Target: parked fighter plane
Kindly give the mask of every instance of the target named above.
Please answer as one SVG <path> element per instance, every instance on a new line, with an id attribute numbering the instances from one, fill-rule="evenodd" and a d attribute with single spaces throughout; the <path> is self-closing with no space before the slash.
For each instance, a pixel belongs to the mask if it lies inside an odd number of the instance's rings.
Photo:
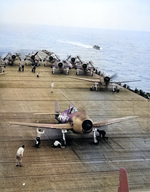
<path id="1" fill-rule="evenodd" d="M 13 65 L 15 60 L 21 60 L 20 56 L 16 53 L 17 54 L 13 54 L 9 52 L 8 54 L 4 54 L 2 57 L 2 58 L 5 63 L 5 65 L 9 64 L 7 65 Z"/>
<path id="2" fill-rule="evenodd" d="M 68 57 L 66 60 L 60 60 L 56 54 L 57 59 L 55 59 L 55 60 L 52 64 L 51 62 L 52 68 L 52 74 L 54 74 L 56 69 L 57 69 L 63 72 L 65 69 L 66 71 L 67 76 L 69 73 L 69 69 L 71 69 L 71 66 L 68 61 Z"/>
<path id="3" fill-rule="evenodd" d="M 134 118 L 136 118 L 134 116 L 130 116 L 119 118 L 109 119 L 101 121 L 95 122 L 92 121 L 85 112 L 78 112 L 77 108 L 73 105 L 70 102 L 69 108 L 64 111 L 61 113 L 60 114 L 58 100 L 56 100 L 55 103 L 55 119 L 61 124 L 49 124 L 31 123 L 11 122 L 10 124 L 20 125 L 34 127 L 38 128 L 36 127 L 47 129 L 58 129 L 62 130 L 63 138 L 63 144 L 66 145 L 65 133 L 70 130 L 74 131 L 72 132 L 74 133 L 81 134 L 85 134 L 89 133 L 93 131 L 94 135 L 94 143 L 98 143 L 97 137 L 96 136 L 96 132 L 99 132 L 100 136 L 101 138 L 101 135 L 104 140 L 106 132 L 104 130 L 106 129 L 102 127 L 111 124 L 116 123 Z"/>
<path id="4" fill-rule="evenodd" d="M 74 57 L 71 57 L 71 54 L 67 59 L 70 63 L 71 64 L 71 68 L 73 68 L 77 69 L 77 67 L 80 63 L 80 59 L 79 61 L 78 56 Z"/>
<path id="5" fill-rule="evenodd" d="M 1 75 L 5 74 L 4 67 L 5 69 L 6 65 L 2 59 L 1 58 L 0 56 L 0 75 Z"/>
<path id="6" fill-rule="evenodd" d="M 65 70 L 66 70 L 66 74 L 68 75 L 69 73 L 69 69 L 71 69 L 71 65 L 68 60 L 70 59 L 70 55 L 66 60 L 60 60 L 58 56 L 52 52 L 49 52 L 45 50 L 42 51 L 48 55 L 44 58 L 45 63 L 44 66 L 48 65 L 46 63 L 47 60 L 51 65 L 52 70 L 52 74 L 54 74 L 56 69 L 57 70 L 58 70 L 62 72 Z"/>
<path id="7" fill-rule="evenodd" d="M 83 78 L 71 77 L 69 78 L 73 78 L 75 79 L 87 81 L 95 83 L 91 86 L 90 90 L 96 90 L 97 92 L 97 88 L 98 84 L 105 87 L 106 88 L 109 86 L 107 85 L 112 85 L 113 89 L 113 92 L 119 92 L 118 84 L 119 85 L 121 85 L 121 83 L 125 83 L 130 82 L 140 81 L 141 80 L 126 81 L 122 81 L 116 82 L 111 80 L 116 77 L 116 74 L 115 74 L 111 76 L 106 75 L 103 73 L 99 73 L 100 77 L 99 78 L 95 78 L 91 79 Z"/>
<path id="8" fill-rule="evenodd" d="M 79 56 L 76 57 L 80 60 L 78 61 L 80 62 L 76 63 L 76 67 L 77 71 L 76 70 L 76 75 L 79 75 L 79 71 L 81 70 L 85 73 L 84 74 L 88 72 L 89 70 L 91 72 L 91 76 L 93 76 L 93 71 L 95 71 L 95 67 L 93 65 L 92 61 L 87 62 L 83 61 L 82 62 Z"/>
<path id="9" fill-rule="evenodd" d="M 28 65 L 28 62 L 31 62 L 32 65 L 39 66 L 39 64 L 40 66 L 39 61 L 42 61 L 39 55 L 38 54 L 38 50 L 35 54 L 33 51 L 31 56 L 29 52 L 29 54 L 25 56 L 24 60 L 26 61 L 26 65 Z"/>
<path id="10" fill-rule="evenodd" d="M 47 60 L 50 64 L 52 68 L 52 65 L 57 59 L 56 55 L 52 52 L 49 52 L 45 50 L 41 51 L 44 52 L 46 54 L 47 54 L 45 58 L 42 60 L 46 63 L 44 63 L 45 68 L 47 65 Z"/>

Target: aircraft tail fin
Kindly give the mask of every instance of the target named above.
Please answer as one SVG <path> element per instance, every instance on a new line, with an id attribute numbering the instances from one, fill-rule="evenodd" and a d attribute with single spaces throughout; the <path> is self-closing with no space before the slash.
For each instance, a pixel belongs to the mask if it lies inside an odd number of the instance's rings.
<path id="1" fill-rule="evenodd" d="M 129 192 L 129 188 L 128 181 L 127 173 L 126 169 L 122 167 L 123 168 L 120 168 L 119 184 L 118 191 L 119 192 Z"/>
<path id="2" fill-rule="evenodd" d="M 75 107 L 74 106 L 70 101 L 69 105 L 69 109 L 71 107 Z"/>
<path id="3" fill-rule="evenodd" d="M 55 102 L 55 115 L 56 113 L 55 117 L 57 117 L 58 116 L 60 111 L 59 110 L 59 104 L 57 99 Z"/>

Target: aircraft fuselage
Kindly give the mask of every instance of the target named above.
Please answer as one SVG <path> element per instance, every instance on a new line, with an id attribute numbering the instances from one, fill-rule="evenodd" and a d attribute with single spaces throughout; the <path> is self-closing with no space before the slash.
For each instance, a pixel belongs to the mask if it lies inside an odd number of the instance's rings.
<path id="1" fill-rule="evenodd" d="M 89 118 L 85 112 L 76 112 L 72 114 L 70 113 L 69 112 L 70 109 L 68 109 L 64 111 L 63 110 L 62 114 L 55 118 L 59 121 L 59 122 L 63 124 L 64 123 L 70 123 L 72 127 L 72 131 L 75 133 L 79 134 L 83 134 L 90 133 L 92 131 L 93 127 L 93 123 L 91 119 Z"/>

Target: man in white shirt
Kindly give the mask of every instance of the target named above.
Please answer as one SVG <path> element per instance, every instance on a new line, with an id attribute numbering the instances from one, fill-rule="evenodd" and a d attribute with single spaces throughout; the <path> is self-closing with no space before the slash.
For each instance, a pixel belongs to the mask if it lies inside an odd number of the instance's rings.
<path id="1" fill-rule="evenodd" d="M 51 87 L 51 93 L 53 93 L 53 90 L 54 84 L 52 80 Z"/>
<path id="2" fill-rule="evenodd" d="M 22 167 L 22 161 L 24 150 L 25 145 L 21 145 L 23 146 L 21 147 L 17 150 L 16 157 L 16 166 L 18 166 Z"/>

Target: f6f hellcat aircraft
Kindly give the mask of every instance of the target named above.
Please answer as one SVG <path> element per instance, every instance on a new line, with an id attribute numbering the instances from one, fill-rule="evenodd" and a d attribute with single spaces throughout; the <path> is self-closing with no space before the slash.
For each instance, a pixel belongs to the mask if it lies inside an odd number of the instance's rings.
<path id="1" fill-rule="evenodd" d="M 52 74 L 54 74 L 56 70 L 58 70 L 62 72 L 65 70 L 66 70 L 66 74 L 68 75 L 69 73 L 69 69 L 71 69 L 71 66 L 69 62 L 68 61 L 69 57 L 65 60 L 60 60 L 57 55 L 53 53 L 49 53 L 45 59 L 46 60 L 48 56 L 48 61 L 50 62 L 52 70 Z"/>
<path id="2" fill-rule="evenodd" d="M 79 75 L 79 71 L 82 70 L 84 73 L 85 75 L 89 70 L 91 72 L 91 76 L 93 76 L 93 71 L 95 71 L 95 69 L 92 62 L 90 60 L 89 62 L 81 61 L 80 57 L 78 56 L 77 55 L 77 59 L 80 61 L 76 63 L 76 69 L 77 69 L 76 73 L 77 77 Z"/>
<path id="3" fill-rule="evenodd" d="M 2 58 L 6 66 L 8 63 L 8 65 L 12 65 L 13 67 L 15 60 L 21 60 L 20 56 L 16 53 L 17 54 L 14 54 L 10 52 L 6 55 L 7 54 L 2 55 Z"/>
<path id="4" fill-rule="evenodd" d="M 113 92 L 119 92 L 118 85 L 120 85 L 122 83 L 126 83 L 130 82 L 141 81 L 139 80 L 123 81 L 119 81 L 119 82 L 112 81 L 117 75 L 115 74 L 111 76 L 110 76 L 107 74 L 101 73 L 100 71 L 99 78 L 92 78 L 94 79 L 90 78 L 92 79 L 85 78 L 71 77 L 69 78 L 73 78 L 79 80 L 87 81 L 95 83 L 91 86 L 90 90 L 96 90 L 97 92 L 97 87 L 98 85 L 103 86 L 106 88 L 108 88 L 109 85 L 112 85 L 113 89 Z"/>
<path id="5" fill-rule="evenodd" d="M 60 114 L 58 100 L 56 100 L 55 103 L 55 115 L 55 119 L 60 123 L 58 124 L 49 124 L 31 123 L 11 122 L 10 123 L 10 124 L 27 126 L 32 127 L 36 127 L 47 129 L 59 129 L 62 131 L 63 139 L 63 144 L 66 145 L 65 133 L 70 130 L 77 134 L 87 134 L 93 131 L 94 143 L 98 143 L 98 141 L 96 137 L 96 132 L 98 131 L 100 135 L 101 137 L 101 134 L 104 140 L 106 132 L 104 130 L 103 126 L 105 126 L 111 124 L 116 123 L 127 120 L 135 118 L 135 116 L 129 116 L 120 118 L 108 119 L 103 121 L 93 122 L 84 111 L 82 112 L 78 112 L 77 108 L 72 104 L 70 102 L 69 107 L 69 108 L 64 111 L 61 113 Z M 39 114 L 41 113 L 36 113 Z M 45 113 L 48 114 L 50 113 Z"/>

